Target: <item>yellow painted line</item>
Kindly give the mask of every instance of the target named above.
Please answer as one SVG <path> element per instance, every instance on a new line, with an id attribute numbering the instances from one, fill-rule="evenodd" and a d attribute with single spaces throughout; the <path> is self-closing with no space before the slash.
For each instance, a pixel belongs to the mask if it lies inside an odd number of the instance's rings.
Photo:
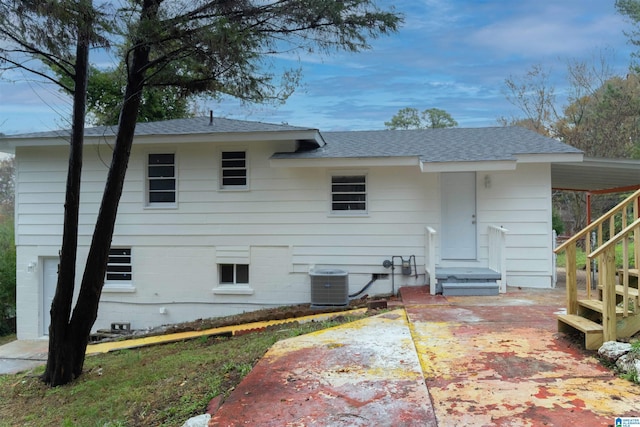
<path id="1" fill-rule="evenodd" d="M 239 332 L 296 322 L 301 323 L 306 323 L 314 321 L 325 321 L 340 316 L 344 316 L 364 314 L 367 310 L 366 308 L 352 310 L 318 314 L 286 319 L 256 322 L 239 325 L 234 325 L 198 331 L 192 331 L 170 334 L 146 337 L 92 344 L 87 345 L 86 355 L 90 355 L 125 349 L 129 349 L 152 345 L 176 342 L 203 336 L 226 334 L 230 333 L 235 334 Z"/>

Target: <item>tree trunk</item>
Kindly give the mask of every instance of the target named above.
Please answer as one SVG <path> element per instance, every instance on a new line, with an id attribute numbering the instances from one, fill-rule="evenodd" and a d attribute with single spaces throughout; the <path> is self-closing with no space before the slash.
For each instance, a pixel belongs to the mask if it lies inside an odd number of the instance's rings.
<path id="1" fill-rule="evenodd" d="M 131 64 L 127 78 L 127 82 L 112 159 L 86 263 L 77 301 L 63 339 L 56 346 L 57 363 L 52 370 L 54 378 L 60 378 L 61 382 L 49 382 L 53 385 L 64 384 L 79 376 L 82 372 L 91 329 L 97 317 L 99 301 L 104 283 L 109 251 L 115 225 L 119 201 L 121 196 L 135 131 L 139 107 L 144 86 L 146 69 L 149 63 L 150 46 L 141 39 L 136 39 L 133 45 Z M 145 21 L 156 20 L 160 0 L 145 0 L 140 17 L 141 26 L 145 25 Z"/>
<path id="2" fill-rule="evenodd" d="M 82 28 L 78 27 L 78 41 L 76 49 L 75 82 L 73 97 L 73 112 L 68 171 L 65 198 L 65 209 L 63 229 L 63 236 L 56 290 L 50 312 L 51 320 L 49 330 L 49 336 L 48 357 L 45 371 L 41 378 L 45 383 L 55 386 L 67 383 L 73 379 L 75 361 L 72 356 L 68 324 L 74 292 L 79 214 L 84 127 L 89 64 L 88 60 L 90 39 L 89 34 L 91 22 L 87 19 Z"/>

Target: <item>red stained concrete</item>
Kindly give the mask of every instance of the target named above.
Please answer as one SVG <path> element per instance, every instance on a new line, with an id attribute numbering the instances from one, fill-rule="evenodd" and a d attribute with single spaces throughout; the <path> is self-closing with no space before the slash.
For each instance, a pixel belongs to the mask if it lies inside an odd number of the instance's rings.
<path id="1" fill-rule="evenodd" d="M 403 309 L 391 312 L 343 326 L 278 342 L 252 370 L 211 419 L 208 426 L 416 426 L 436 426 L 435 417 Z"/>
<path id="2" fill-rule="evenodd" d="M 227 399 L 213 417 L 209 426 L 577 426 L 613 426 L 615 417 L 640 417 L 640 387 L 618 378 L 573 341 L 557 333 L 555 314 L 563 310 L 564 289 L 538 290 L 511 289 L 505 294 L 488 297 L 446 297 L 430 295 L 427 287 L 400 289 L 407 319 L 397 311 L 317 333 L 282 341 L 275 345 Z"/>

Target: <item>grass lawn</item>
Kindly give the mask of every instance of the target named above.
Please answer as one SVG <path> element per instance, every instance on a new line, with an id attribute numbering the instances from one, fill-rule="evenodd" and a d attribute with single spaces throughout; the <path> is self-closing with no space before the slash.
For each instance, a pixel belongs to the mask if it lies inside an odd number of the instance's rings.
<path id="1" fill-rule="evenodd" d="M 183 342 L 122 351 L 87 357 L 83 375 L 71 384 L 55 388 L 46 387 L 38 378 L 45 368 L 40 368 L 30 374 L 6 375 L 0 376 L 0 426 L 178 426 L 191 417 L 205 413 L 207 404 L 216 395 L 228 395 L 275 341 L 337 325 L 342 322 L 358 320 L 354 317 L 343 317 L 334 321 L 311 323 L 295 326 L 290 324 L 263 332 L 228 338 L 204 337 Z"/>
<path id="2" fill-rule="evenodd" d="M 587 259 L 586 254 L 584 250 L 578 247 L 576 249 L 576 253 L 577 269 L 584 269 L 586 265 Z M 557 267 L 566 268 L 566 253 L 567 252 L 563 251 L 559 254 L 558 254 L 556 263 Z M 622 268 L 622 245 L 618 244 L 616 247 L 616 263 L 618 268 Z M 634 265 L 633 256 L 633 243 L 629 243 L 629 265 Z"/>
<path id="3" fill-rule="evenodd" d="M 0 345 L 3 345 L 16 340 L 16 334 L 9 334 L 11 335 L 0 336 Z"/>

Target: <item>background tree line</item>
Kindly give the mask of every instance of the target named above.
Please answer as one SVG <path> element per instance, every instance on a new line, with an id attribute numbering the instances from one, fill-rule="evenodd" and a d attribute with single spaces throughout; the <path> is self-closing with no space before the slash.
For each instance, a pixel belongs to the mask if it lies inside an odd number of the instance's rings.
<path id="1" fill-rule="evenodd" d="M 519 116 L 498 119 L 502 125 L 517 125 L 526 127 L 543 135 L 555 138 L 582 150 L 586 156 L 628 159 L 640 159 L 640 66 L 637 61 L 639 52 L 633 53 L 628 71 L 622 75 L 617 75 L 610 69 L 607 51 L 602 51 L 591 61 L 567 61 L 567 80 L 569 84 L 569 92 L 565 105 L 558 104 L 555 87 L 550 83 L 549 71 L 538 65 L 534 65 L 521 76 L 511 76 L 505 80 L 505 96 L 520 112 Z M 553 193 L 555 228 L 560 233 L 572 234 L 586 225 L 586 194 L 582 192 L 557 191 Z M 627 35 L 632 46 L 640 46 L 640 0 L 616 0 L 616 9 L 631 21 L 634 29 Z M 591 195 L 592 217 L 596 218 L 614 206 L 628 194 L 613 194 Z"/>
<path id="2" fill-rule="evenodd" d="M 15 332 L 16 269 L 16 252 L 14 238 L 14 176 L 15 172 L 13 156 L 6 159 L 0 160 L 0 337 Z"/>

